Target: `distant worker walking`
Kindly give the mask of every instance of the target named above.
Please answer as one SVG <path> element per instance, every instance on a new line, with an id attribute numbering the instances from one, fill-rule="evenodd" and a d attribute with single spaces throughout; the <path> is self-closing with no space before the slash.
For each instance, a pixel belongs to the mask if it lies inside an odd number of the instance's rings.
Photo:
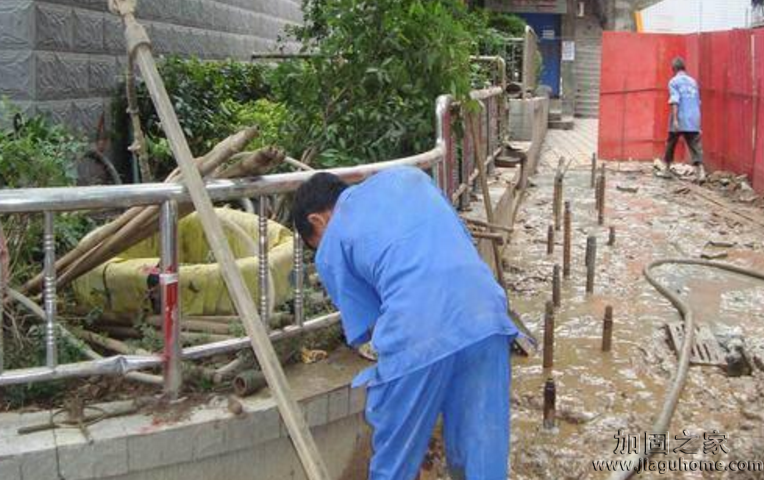
<path id="1" fill-rule="evenodd" d="M 695 180 L 701 182 L 705 180 L 705 173 L 703 165 L 703 154 L 701 138 L 701 117 L 699 89 L 696 80 L 687 74 L 684 60 L 680 57 L 676 57 L 672 62 L 673 77 L 669 83 L 669 102 L 671 109 L 668 138 L 664 160 L 667 173 L 671 173 L 671 167 L 674 160 L 675 149 L 680 137 L 683 137 L 690 151 L 692 164 L 695 169 Z"/>
<path id="2" fill-rule="evenodd" d="M 508 316 L 506 293 L 496 282 L 489 267 L 481 259 L 470 236 L 452 206 L 424 172 L 409 166 L 382 171 L 356 186 L 347 186 L 337 175 L 318 173 L 297 190 L 293 213 L 296 228 L 310 247 L 317 249 L 315 266 L 330 296 L 339 309 L 347 342 L 355 347 L 370 340 L 379 357 L 376 365 L 358 374 L 352 386 L 367 385 L 366 419 L 373 430 L 373 455 L 369 469 L 370 480 L 413 480 L 418 474 L 438 417 L 442 415 L 448 467 L 454 480 L 507 480 L 510 427 L 510 344 L 519 332 Z"/>

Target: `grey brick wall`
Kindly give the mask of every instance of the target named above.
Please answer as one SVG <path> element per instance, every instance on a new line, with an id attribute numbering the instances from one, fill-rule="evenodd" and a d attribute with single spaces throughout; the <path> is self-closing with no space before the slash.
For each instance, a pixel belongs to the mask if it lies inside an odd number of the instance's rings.
<path id="1" fill-rule="evenodd" d="M 124 72 L 126 53 L 121 21 L 107 10 L 107 0 L 0 0 L 0 96 L 6 96 L 26 110 L 47 113 L 51 118 L 94 135 L 100 118 L 109 113 L 110 94 Z M 177 54 L 212 59 L 232 58 L 246 60 L 253 51 L 271 51 L 286 26 L 301 23 L 300 0 L 139 0 L 137 17 L 146 26 L 156 54 Z"/>

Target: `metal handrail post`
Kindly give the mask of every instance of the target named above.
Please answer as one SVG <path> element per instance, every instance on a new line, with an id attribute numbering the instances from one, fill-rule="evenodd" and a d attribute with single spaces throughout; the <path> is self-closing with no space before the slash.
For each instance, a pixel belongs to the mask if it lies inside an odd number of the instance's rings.
<path id="1" fill-rule="evenodd" d="M 160 225 L 161 245 L 161 271 L 160 275 L 161 297 L 161 304 L 163 319 L 164 347 L 164 394 L 171 398 L 177 398 L 182 384 L 182 360 L 181 356 L 179 270 L 178 244 L 177 240 L 178 222 L 178 210 L 176 201 L 169 200 L 163 203 L 161 207 Z"/>
<path id="2" fill-rule="evenodd" d="M 6 292 L 5 275 L 2 250 L 4 241 L 2 232 L 0 230 L 0 376 L 3 373 L 5 365 L 4 359 L 5 355 L 4 340 L 4 315 Z"/>
<path id="3" fill-rule="evenodd" d="M 437 179 L 439 185 L 448 198 L 451 196 L 454 183 L 453 175 L 454 167 L 454 158 L 451 140 L 451 106 L 453 102 L 453 97 L 449 95 L 440 95 L 436 101 L 436 147 L 440 149 L 443 155 L 440 162 L 437 162 L 436 171 L 438 172 Z"/>
<path id="4" fill-rule="evenodd" d="M 43 238 L 44 258 L 44 289 L 43 294 L 45 310 L 45 331 L 46 353 L 46 364 L 48 368 L 55 369 L 58 364 L 58 358 L 56 334 L 57 299 L 56 288 L 55 249 L 54 213 L 50 211 L 44 211 L 44 234 Z"/>
<path id="5" fill-rule="evenodd" d="M 302 239 L 296 228 L 294 228 L 293 237 L 293 250 L 294 256 L 293 261 L 294 283 L 294 308 L 295 324 L 301 328 L 304 326 L 304 248 Z"/>
<path id="6" fill-rule="evenodd" d="M 259 215 L 258 226 L 259 231 L 258 256 L 258 273 L 260 293 L 260 317 L 267 330 L 270 331 L 270 316 L 269 293 L 269 274 L 268 237 L 268 197 L 262 195 L 258 200 Z"/>

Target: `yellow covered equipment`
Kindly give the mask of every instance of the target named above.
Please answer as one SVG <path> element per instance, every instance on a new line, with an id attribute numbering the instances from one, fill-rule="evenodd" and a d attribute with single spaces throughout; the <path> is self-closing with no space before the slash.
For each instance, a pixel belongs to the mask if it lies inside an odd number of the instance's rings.
<path id="1" fill-rule="evenodd" d="M 148 283 L 148 277 L 159 264 L 160 248 L 160 237 L 157 233 L 74 281 L 73 286 L 76 299 L 81 306 L 88 308 L 99 308 L 106 312 L 118 314 L 138 314 L 151 308 Z M 185 316 L 220 315 L 232 315 L 236 314 L 217 264 L 207 243 L 202 226 L 195 212 L 179 221 L 178 236 L 181 312 Z M 255 299 L 260 299 L 259 266 L 256 247 L 259 241 L 258 216 L 244 212 L 224 208 L 215 210 L 223 224 L 224 229 L 238 266 L 250 291 Z M 268 232 L 269 296 L 271 309 L 285 302 L 291 292 L 293 237 L 291 231 L 278 223 L 269 220 Z"/>

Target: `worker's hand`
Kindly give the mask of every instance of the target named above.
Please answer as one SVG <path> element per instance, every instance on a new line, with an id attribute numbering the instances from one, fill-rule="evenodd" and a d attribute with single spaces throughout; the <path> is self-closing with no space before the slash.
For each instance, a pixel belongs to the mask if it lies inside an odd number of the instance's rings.
<path id="1" fill-rule="evenodd" d="M 677 118 L 675 118 L 672 123 L 674 131 L 679 131 L 679 122 Z"/>

